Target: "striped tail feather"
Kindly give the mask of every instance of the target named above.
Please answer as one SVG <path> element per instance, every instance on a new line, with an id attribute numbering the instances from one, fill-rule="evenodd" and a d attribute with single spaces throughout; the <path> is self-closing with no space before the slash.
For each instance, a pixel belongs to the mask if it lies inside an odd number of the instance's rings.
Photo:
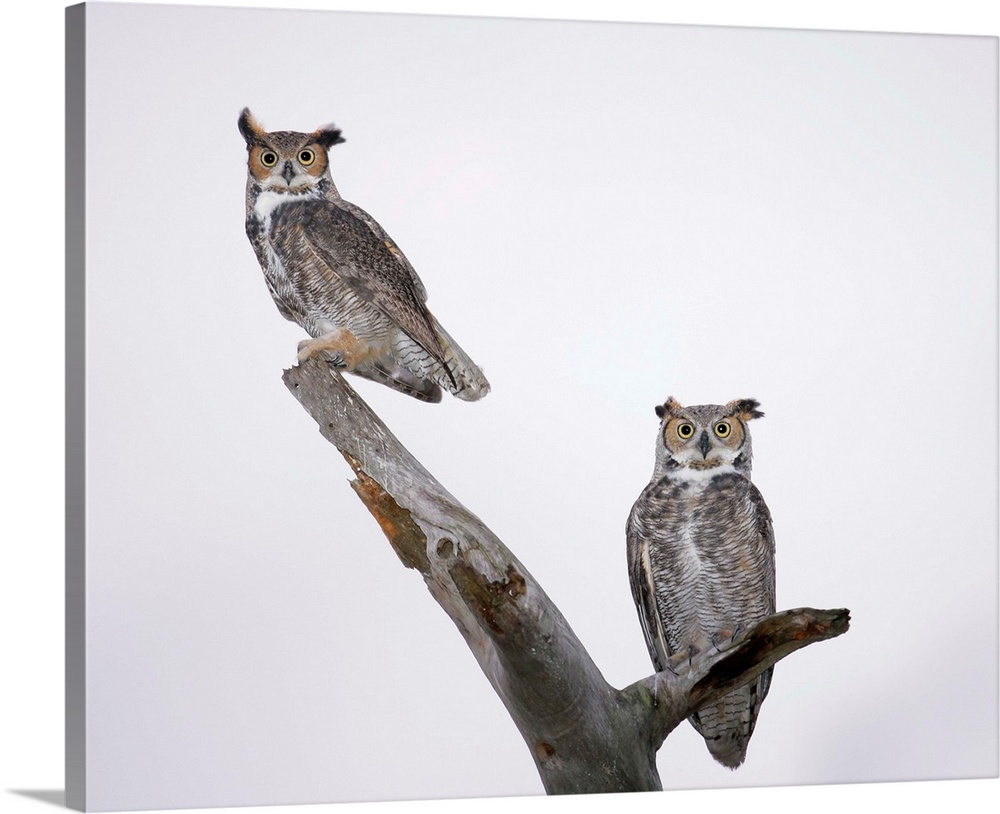
<path id="1" fill-rule="evenodd" d="M 490 392 L 491 386 L 482 370 L 455 341 L 432 315 L 430 315 L 433 326 L 440 340 L 444 353 L 444 361 L 448 371 L 442 371 L 443 376 L 438 377 L 438 383 L 459 399 L 467 401 L 476 401 L 486 396 Z"/>
<path id="2" fill-rule="evenodd" d="M 772 670 L 768 670 L 755 681 L 734 691 L 723 698 L 717 703 L 700 709 L 688 719 L 704 738 L 709 751 L 715 760 L 731 769 L 736 769 L 744 762 L 749 741 L 753 732 L 760 706 L 769 689 Z"/>
<path id="3" fill-rule="evenodd" d="M 433 381 L 419 376 L 405 368 L 387 361 L 381 361 L 366 367 L 353 370 L 355 374 L 387 386 L 421 401 L 432 403 L 439 403 L 442 399 L 442 389 Z"/>

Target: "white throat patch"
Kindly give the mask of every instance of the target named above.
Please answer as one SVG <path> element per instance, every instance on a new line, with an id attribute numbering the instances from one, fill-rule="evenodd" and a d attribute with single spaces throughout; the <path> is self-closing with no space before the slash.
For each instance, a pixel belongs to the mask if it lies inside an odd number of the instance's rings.
<path id="1" fill-rule="evenodd" d="M 725 463 L 718 466 L 705 469 L 685 468 L 668 471 L 667 475 L 672 480 L 680 482 L 699 483 L 706 483 L 713 478 L 720 475 L 737 474 L 736 470 L 732 463 Z"/>
<path id="2" fill-rule="evenodd" d="M 283 204 L 290 203 L 301 198 L 297 196 L 290 195 L 285 192 L 277 192 L 269 190 L 263 190 L 258 195 L 254 205 L 254 212 L 263 222 L 268 223 L 272 214 L 276 208 Z"/>

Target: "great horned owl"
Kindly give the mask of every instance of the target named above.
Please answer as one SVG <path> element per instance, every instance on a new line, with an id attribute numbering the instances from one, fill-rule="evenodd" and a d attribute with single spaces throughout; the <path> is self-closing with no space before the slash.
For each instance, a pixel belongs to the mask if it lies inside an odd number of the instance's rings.
<path id="1" fill-rule="evenodd" d="M 312 338 L 298 343 L 299 362 L 324 352 L 333 364 L 426 401 L 440 402 L 442 387 L 461 399 L 472 401 L 484 397 L 491 387 L 480 369 L 445 331 L 426 307 L 426 291 L 414 269 L 390 237 L 369 214 L 341 197 L 329 171 L 328 148 L 344 141 L 340 130 L 329 124 L 311 133 L 281 131 L 265 132 L 247 108 L 242 111 L 237 123 L 248 149 L 248 173 L 246 191 L 246 231 L 264 273 L 266 284 L 281 314 L 305 329 Z"/>
<path id="2" fill-rule="evenodd" d="M 722 645 L 727 638 L 775 612 L 774 538 L 770 513 L 759 491 L 750 481 L 752 449 L 747 421 L 764 416 L 757 401 L 745 398 L 724 404 L 683 407 L 672 397 L 655 410 L 661 420 L 652 479 L 635 502 L 626 525 L 627 555 L 631 588 L 653 664 L 658 672 L 670 669 L 704 648 Z M 760 707 L 769 690 L 772 673 L 770 669 L 754 681 L 693 714 L 689 720 L 706 741 L 710 753 L 721 764 L 734 769 L 743 763 Z"/>

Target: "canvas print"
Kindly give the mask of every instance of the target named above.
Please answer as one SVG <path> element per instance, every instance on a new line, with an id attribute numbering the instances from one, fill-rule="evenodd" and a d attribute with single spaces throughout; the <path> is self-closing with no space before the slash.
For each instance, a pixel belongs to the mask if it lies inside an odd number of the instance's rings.
<path id="1" fill-rule="evenodd" d="M 67 9 L 67 412 L 67 804 L 98 811 L 990 777 L 997 776 L 997 39 L 989 38 L 95 3 Z M 310 43 L 293 57 L 271 43 Z"/>

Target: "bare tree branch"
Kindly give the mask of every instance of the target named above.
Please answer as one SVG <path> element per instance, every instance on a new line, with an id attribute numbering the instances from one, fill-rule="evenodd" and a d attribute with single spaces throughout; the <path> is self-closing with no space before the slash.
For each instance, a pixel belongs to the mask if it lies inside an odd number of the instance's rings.
<path id="1" fill-rule="evenodd" d="M 399 442 L 341 376 L 321 360 L 312 360 L 284 372 L 283 381 L 319 426 L 321 433 L 339 449 L 355 473 L 354 489 L 378 523 L 404 565 L 420 572 L 432 596 L 453 620 L 526 741 L 548 793 L 610 792 L 661 789 L 654 756 L 668 733 L 696 709 L 746 683 L 796 649 L 843 633 L 848 627 L 848 611 L 797 610 L 776 614 L 737 636 L 722 650 L 698 653 L 683 671 L 658 673 L 619 691 L 609 685 L 559 610 L 515 556 L 476 516 L 463 507 Z"/>

